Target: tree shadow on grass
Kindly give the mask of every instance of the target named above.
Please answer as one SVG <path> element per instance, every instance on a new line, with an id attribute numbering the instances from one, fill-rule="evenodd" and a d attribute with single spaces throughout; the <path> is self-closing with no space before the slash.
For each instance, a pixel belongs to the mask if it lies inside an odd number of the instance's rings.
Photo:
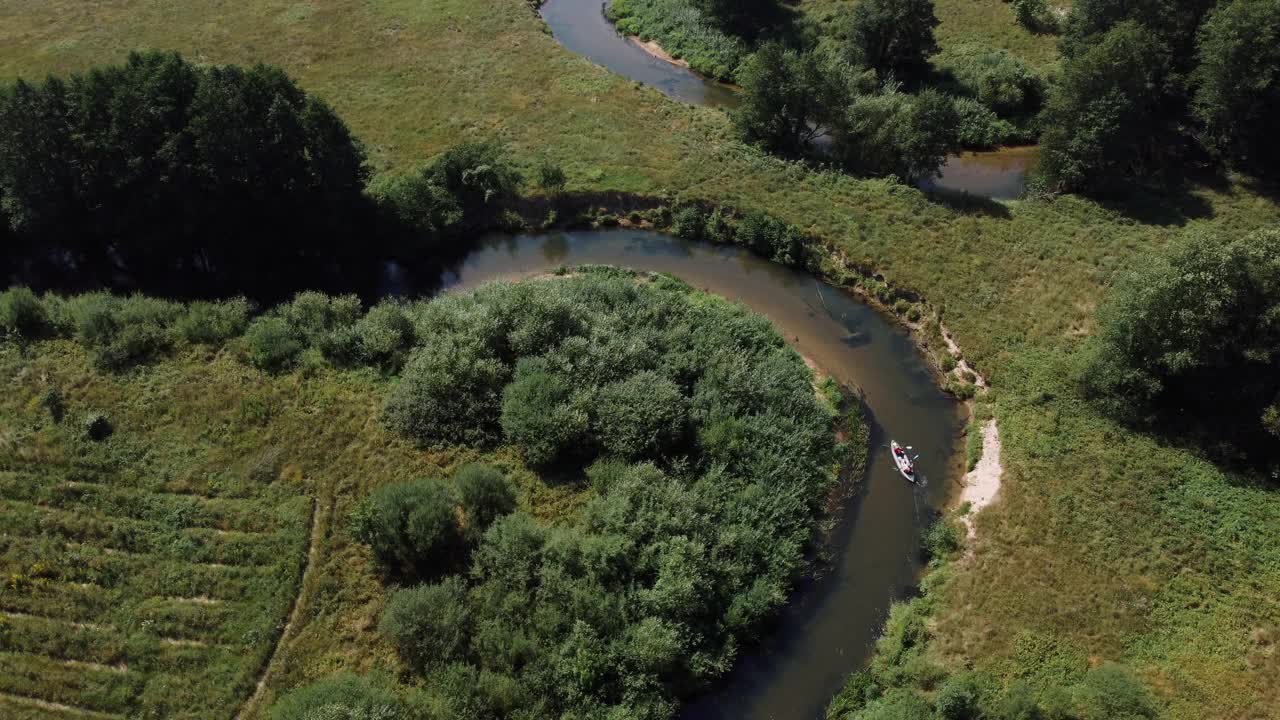
<path id="1" fill-rule="evenodd" d="M 1146 225 L 1153 225 L 1165 227 L 1182 227 L 1192 220 L 1207 219 L 1214 217 L 1213 205 L 1199 191 L 1207 190 L 1229 194 L 1233 191 L 1230 181 L 1220 173 L 1205 172 L 1159 182 L 1139 182 L 1131 180 L 1129 184 L 1117 184 L 1089 197 L 1104 207 Z"/>
<path id="2" fill-rule="evenodd" d="M 1012 217 L 1010 209 L 1004 204 L 995 200 L 961 191 L 934 189 L 923 192 L 930 203 L 946 207 L 957 214 L 981 216 L 999 219 L 1008 219 Z"/>

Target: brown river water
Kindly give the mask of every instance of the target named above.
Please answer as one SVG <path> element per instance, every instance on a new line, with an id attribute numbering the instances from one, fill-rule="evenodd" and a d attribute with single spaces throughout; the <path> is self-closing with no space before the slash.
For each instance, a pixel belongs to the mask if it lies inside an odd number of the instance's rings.
<path id="1" fill-rule="evenodd" d="M 491 237 L 427 286 L 458 292 L 497 280 L 513 280 L 546 272 L 562 265 L 603 264 L 670 273 L 699 288 L 742 303 L 768 317 L 795 348 L 843 383 L 863 389 L 871 423 L 870 456 L 865 478 L 839 512 L 839 521 L 828 540 L 832 558 L 825 573 L 798 586 L 784 612 L 759 646 L 744 650 L 729 677 L 703 696 L 689 701 L 682 716 L 687 720 L 817 720 L 848 674 L 865 664 L 892 601 L 912 596 L 921 568 L 918 540 L 961 472 L 962 406 L 939 390 L 923 357 L 905 331 L 853 296 L 804 273 L 769 262 L 742 249 L 687 242 L 654 232 L 623 229 Z M 915 448 L 925 487 L 910 484 L 896 472 L 887 447 L 890 438 Z M 413 294 L 409 268 L 391 267 L 383 293 Z"/>

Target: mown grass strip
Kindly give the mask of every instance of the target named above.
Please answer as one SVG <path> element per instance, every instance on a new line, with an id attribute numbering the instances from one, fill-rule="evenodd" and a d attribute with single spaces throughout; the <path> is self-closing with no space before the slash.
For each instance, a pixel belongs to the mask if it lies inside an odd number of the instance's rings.
<path id="1" fill-rule="evenodd" d="M 51 535 L 70 541 L 95 545 L 132 554 L 152 554 L 199 563 L 250 566 L 274 564 L 295 545 L 294 533 L 277 531 L 269 534 L 194 528 L 173 529 L 157 523 L 139 520 L 98 517 L 63 509 L 34 505 L 30 501 L 0 500 L 0 525 L 12 534 L 28 537 Z"/>
<path id="2" fill-rule="evenodd" d="M 58 481 L 51 478 L 16 474 L 0 479 L 0 497 L 62 509 L 158 523 L 173 528 L 208 528 L 213 530 L 264 533 L 279 529 L 292 514 L 289 507 L 264 506 L 235 499 L 206 498 L 198 496 L 154 493 L 96 483 L 73 481 Z"/>
<path id="3" fill-rule="evenodd" d="M 109 720 L 122 717 L 116 714 L 98 712 L 16 695 L 0 693 L 0 716 L 8 720 L 49 720 L 53 718 L 64 720 L 84 720 L 88 719 Z"/>
<path id="4" fill-rule="evenodd" d="M 86 668 L 82 666 L 74 666 L 43 656 L 20 653 L 0 652 L 0 692 L 109 713 L 126 713 L 136 706 L 136 700 L 144 685 L 144 679 L 136 674 Z"/>

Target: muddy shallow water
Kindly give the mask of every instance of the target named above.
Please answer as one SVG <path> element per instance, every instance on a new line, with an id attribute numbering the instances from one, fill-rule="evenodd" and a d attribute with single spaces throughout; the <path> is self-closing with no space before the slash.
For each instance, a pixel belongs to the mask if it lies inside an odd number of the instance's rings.
<path id="1" fill-rule="evenodd" d="M 921 354 L 904 331 L 858 299 L 801 272 L 768 262 L 741 249 L 686 242 L 658 233 L 629 229 L 491 237 L 441 276 L 423 279 L 423 286 L 459 291 L 497 280 L 515 280 L 566 265 L 601 263 L 673 274 L 702 289 L 742 303 L 769 317 L 793 346 L 841 382 L 862 388 L 871 419 L 870 456 L 866 476 L 852 499 L 845 504 L 830 539 L 832 558 L 827 574 L 798 588 L 774 629 L 760 646 L 744 651 L 726 682 L 686 706 L 686 720 L 818 719 L 846 676 L 864 663 L 884 622 L 890 602 L 911 595 L 920 571 L 919 537 L 944 499 L 949 485 L 962 475 L 959 439 L 963 424 L 961 406 L 938 389 Z M 910 485 L 896 471 L 886 448 L 891 437 L 916 448 L 926 487 Z M 387 275 L 386 293 L 415 293 L 410 269 L 394 267 Z"/>

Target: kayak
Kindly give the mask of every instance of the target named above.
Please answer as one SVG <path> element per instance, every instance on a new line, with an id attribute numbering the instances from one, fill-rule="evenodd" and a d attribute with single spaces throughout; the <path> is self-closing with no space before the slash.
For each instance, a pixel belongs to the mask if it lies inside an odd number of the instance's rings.
<path id="1" fill-rule="evenodd" d="M 916 482 L 916 474 L 911 459 L 907 453 L 908 448 L 904 448 L 895 441 L 891 441 L 891 453 L 897 467 L 900 472 L 908 481 Z"/>

